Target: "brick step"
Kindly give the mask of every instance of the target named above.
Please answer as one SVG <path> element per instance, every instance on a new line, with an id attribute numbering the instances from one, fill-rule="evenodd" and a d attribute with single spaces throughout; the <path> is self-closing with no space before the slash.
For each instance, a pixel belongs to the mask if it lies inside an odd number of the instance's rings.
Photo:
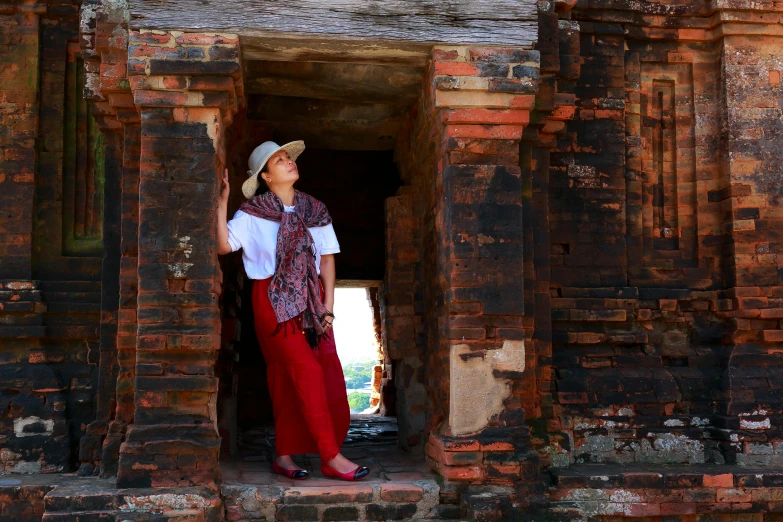
<path id="1" fill-rule="evenodd" d="M 176 488 L 169 490 L 165 488 L 145 489 L 116 489 L 115 479 L 102 479 L 95 477 L 75 477 L 70 481 L 59 485 L 47 493 L 44 499 L 44 512 L 42 522 L 86 522 L 101 521 L 156 522 L 208 522 L 221 519 L 223 510 L 220 500 L 211 492 L 202 488 Z"/>
<path id="2" fill-rule="evenodd" d="M 84 512 L 95 512 L 107 510 L 114 510 L 122 502 L 122 497 L 118 494 L 95 492 L 97 493 L 86 493 L 78 491 L 68 491 L 68 487 L 58 487 L 44 498 L 45 512 L 48 514 L 67 513 Z"/>
<path id="3" fill-rule="evenodd" d="M 43 522 L 103 522 L 108 521 L 115 522 L 116 518 L 116 512 L 112 510 L 101 510 L 97 511 L 64 512 L 60 513 L 44 513 L 41 520 Z"/>
<path id="4" fill-rule="evenodd" d="M 439 487 L 434 480 L 418 480 L 411 482 L 396 482 L 344 484 L 337 482 L 333 485 L 292 487 L 265 485 L 227 484 L 222 485 L 222 493 L 226 506 L 226 519 L 230 522 L 247 522 L 260 519 L 273 521 L 390 520 L 415 520 L 424 519 L 457 520 L 458 511 L 445 509 L 439 506 Z"/>
<path id="5" fill-rule="evenodd" d="M 86 511 L 71 513 L 45 513 L 41 519 L 41 522 L 104 522 L 109 521 L 116 522 L 120 521 L 125 522 L 207 522 L 208 519 L 202 510 L 192 509 L 190 510 L 172 510 L 159 513 L 130 513 L 112 510 L 92 511 Z"/>
<path id="6" fill-rule="evenodd" d="M 567 510 L 576 518 L 590 516 L 610 516 L 653 517 L 731 513 L 735 516 L 783 511 L 783 469 L 749 468 L 733 465 L 704 464 L 684 465 L 604 464 L 580 464 L 566 468 L 550 470 L 554 487 L 550 489 L 551 511 Z"/>
<path id="7" fill-rule="evenodd" d="M 755 468 L 724 464 L 680 464 L 676 465 L 654 464 L 579 464 L 564 468 L 553 468 L 549 471 L 553 478 L 553 484 L 559 488 L 566 487 L 622 487 L 673 488 L 698 486 L 715 483 L 717 476 L 722 484 L 735 485 L 741 487 L 783 487 L 783 469 L 775 468 Z"/>
<path id="8" fill-rule="evenodd" d="M 61 484 L 48 493 L 44 498 L 45 514 L 84 512 L 97 512 L 115 510 L 122 502 L 122 497 L 114 485 L 114 481 L 110 479 L 102 479 L 95 477 L 82 477 L 70 483 Z"/>

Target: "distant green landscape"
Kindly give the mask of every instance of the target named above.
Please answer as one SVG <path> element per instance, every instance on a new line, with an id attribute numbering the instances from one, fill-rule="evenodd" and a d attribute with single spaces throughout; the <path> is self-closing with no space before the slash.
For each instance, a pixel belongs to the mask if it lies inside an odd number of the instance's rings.
<path id="1" fill-rule="evenodd" d="M 364 387 L 365 383 L 372 381 L 372 370 L 375 362 L 371 360 L 361 363 L 353 363 L 345 365 L 343 368 L 346 384 L 346 388 L 351 389 L 358 389 Z"/>
<path id="2" fill-rule="evenodd" d="M 347 390 L 358 390 L 363 388 L 372 381 L 373 375 L 373 367 L 377 363 L 373 360 L 362 362 L 354 362 L 348 363 L 343 366 L 343 371 Z M 370 393 L 363 391 L 353 391 L 348 394 L 348 401 L 350 409 L 352 413 L 357 413 L 370 407 Z"/>
<path id="3" fill-rule="evenodd" d="M 366 409 L 370 406 L 370 395 L 365 393 L 359 392 L 353 392 L 348 395 L 348 401 L 351 412 L 359 412 Z"/>

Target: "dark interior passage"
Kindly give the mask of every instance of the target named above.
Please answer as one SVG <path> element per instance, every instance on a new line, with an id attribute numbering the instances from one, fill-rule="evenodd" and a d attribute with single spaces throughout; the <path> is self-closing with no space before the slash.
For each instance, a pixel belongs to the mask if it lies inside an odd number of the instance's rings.
<path id="1" fill-rule="evenodd" d="M 297 161 L 300 171 L 300 177 L 297 188 L 323 201 L 330 212 L 341 250 L 336 256 L 337 280 L 382 280 L 384 271 L 385 244 L 384 221 L 384 202 L 386 198 L 393 196 L 401 184 L 391 151 L 378 151 L 306 149 Z"/>

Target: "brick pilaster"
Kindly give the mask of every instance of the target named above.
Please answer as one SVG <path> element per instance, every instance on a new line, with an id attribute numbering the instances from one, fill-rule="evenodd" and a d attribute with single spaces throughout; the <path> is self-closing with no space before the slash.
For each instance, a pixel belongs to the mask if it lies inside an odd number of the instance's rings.
<path id="1" fill-rule="evenodd" d="M 781 416 L 783 412 L 783 363 L 778 359 L 783 340 L 783 215 L 780 210 L 783 199 L 783 149 L 780 145 L 780 102 L 783 97 L 783 66 L 780 61 L 780 50 L 783 41 L 775 21 L 783 12 L 766 13 L 751 5 L 743 5 L 743 12 L 723 11 L 722 67 L 724 126 L 721 187 L 709 193 L 710 200 L 720 203 L 722 212 L 721 230 L 726 238 L 723 260 L 727 302 L 725 314 L 729 319 L 733 345 L 727 371 L 728 397 L 726 426 L 738 444 L 723 443 L 728 460 L 747 465 L 779 465 L 781 460 L 767 456 L 767 450 L 780 442 Z"/>
<path id="2" fill-rule="evenodd" d="M 220 444 L 216 423 L 217 380 L 213 367 L 220 340 L 220 316 L 218 305 L 221 276 L 214 243 L 214 211 L 220 170 L 225 163 L 224 129 L 236 109 L 241 90 L 238 42 L 235 36 L 133 31 L 130 35 L 128 70 L 135 103 L 141 114 L 140 132 L 137 321 L 134 416 L 120 454 L 118 483 L 125 486 L 214 485 L 219 476 L 218 455 Z"/>
<path id="3" fill-rule="evenodd" d="M 136 359 L 136 327 L 137 261 L 139 156 L 140 152 L 140 128 L 138 116 L 135 109 L 118 115 L 123 123 L 124 131 L 122 181 L 122 194 L 120 200 L 120 242 L 119 293 L 116 350 L 113 361 L 116 367 L 111 370 L 105 368 L 103 373 L 116 379 L 106 385 L 115 387 L 113 391 L 106 390 L 107 399 L 99 402 L 99 409 L 107 401 L 106 407 L 113 407 L 114 411 L 107 417 L 111 420 L 106 427 L 106 436 L 103 442 L 101 457 L 101 477 L 116 476 L 118 463 L 120 445 L 124 437 L 127 427 L 133 420 L 134 404 L 133 396 Z"/>
<path id="4" fill-rule="evenodd" d="M 81 10 L 80 43 L 86 78 L 84 96 L 103 131 L 104 137 L 111 141 L 110 156 L 112 179 L 106 178 L 106 193 L 104 209 L 104 255 L 101 273 L 101 320 L 100 357 L 95 420 L 87 426 L 87 435 L 80 440 L 80 475 L 100 473 L 104 477 L 116 475 L 120 444 L 127 424 L 133 419 L 132 371 L 135 366 L 135 320 L 132 324 L 132 350 L 128 353 L 128 309 L 132 306 L 132 315 L 135 319 L 135 256 L 133 262 L 132 282 L 127 278 L 127 254 L 130 249 L 134 257 L 137 220 L 128 221 L 129 207 L 138 206 L 138 180 L 138 115 L 127 79 L 127 49 L 128 45 L 127 4 L 85 3 Z M 129 248 L 129 237 L 134 238 Z"/>
<path id="5" fill-rule="evenodd" d="M 423 274 L 425 302 L 438 303 L 434 309 L 425 311 L 426 337 L 429 348 L 425 364 L 429 375 L 428 392 L 436 404 L 429 413 L 431 431 L 426 448 L 429 463 L 449 480 L 510 484 L 522 477 L 527 440 L 521 403 L 513 397 L 511 379 L 519 378 L 525 366 L 524 333 L 522 182 L 518 148 L 538 89 L 539 51 L 508 48 L 435 47 L 425 77 L 425 92 L 409 137 L 412 151 L 404 163 L 403 178 L 413 179 L 416 208 L 432 208 L 432 213 L 421 213 L 422 228 L 435 234 L 423 240 Z M 430 186 L 416 187 L 415 162 L 436 171 Z M 434 150 L 420 145 L 427 134 L 436 140 Z"/>

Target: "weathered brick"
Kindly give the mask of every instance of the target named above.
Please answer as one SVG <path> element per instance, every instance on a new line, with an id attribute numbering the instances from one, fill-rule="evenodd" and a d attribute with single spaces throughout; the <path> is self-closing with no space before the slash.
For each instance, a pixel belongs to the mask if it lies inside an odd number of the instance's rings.
<path id="1" fill-rule="evenodd" d="M 322 520 L 325 521 L 352 521 L 359 520 L 359 510 L 357 507 L 349 506 L 331 506 L 324 509 Z"/>
<path id="2" fill-rule="evenodd" d="M 277 520 L 289 522 L 319 521 L 318 510 L 316 506 L 302 505 L 278 505 L 275 515 Z"/>
<path id="3" fill-rule="evenodd" d="M 380 496 L 381 500 L 392 502 L 417 502 L 422 499 L 424 493 L 421 487 L 411 484 L 396 484 L 390 483 L 388 484 L 382 484 Z"/>
<path id="4" fill-rule="evenodd" d="M 417 509 L 415 504 L 407 504 L 383 505 L 371 503 L 366 505 L 365 510 L 365 515 L 367 519 L 372 521 L 395 520 L 409 519 L 415 514 Z"/>
<path id="5" fill-rule="evenodd" d="M 366 502 L 372 500 L 372 487 L 361 485 L 340 485 L 342 486 L 304 487 L 288 488 L 283 495 L 283 502 L 287 504 L 314 504 L 335 503 Z"/>

